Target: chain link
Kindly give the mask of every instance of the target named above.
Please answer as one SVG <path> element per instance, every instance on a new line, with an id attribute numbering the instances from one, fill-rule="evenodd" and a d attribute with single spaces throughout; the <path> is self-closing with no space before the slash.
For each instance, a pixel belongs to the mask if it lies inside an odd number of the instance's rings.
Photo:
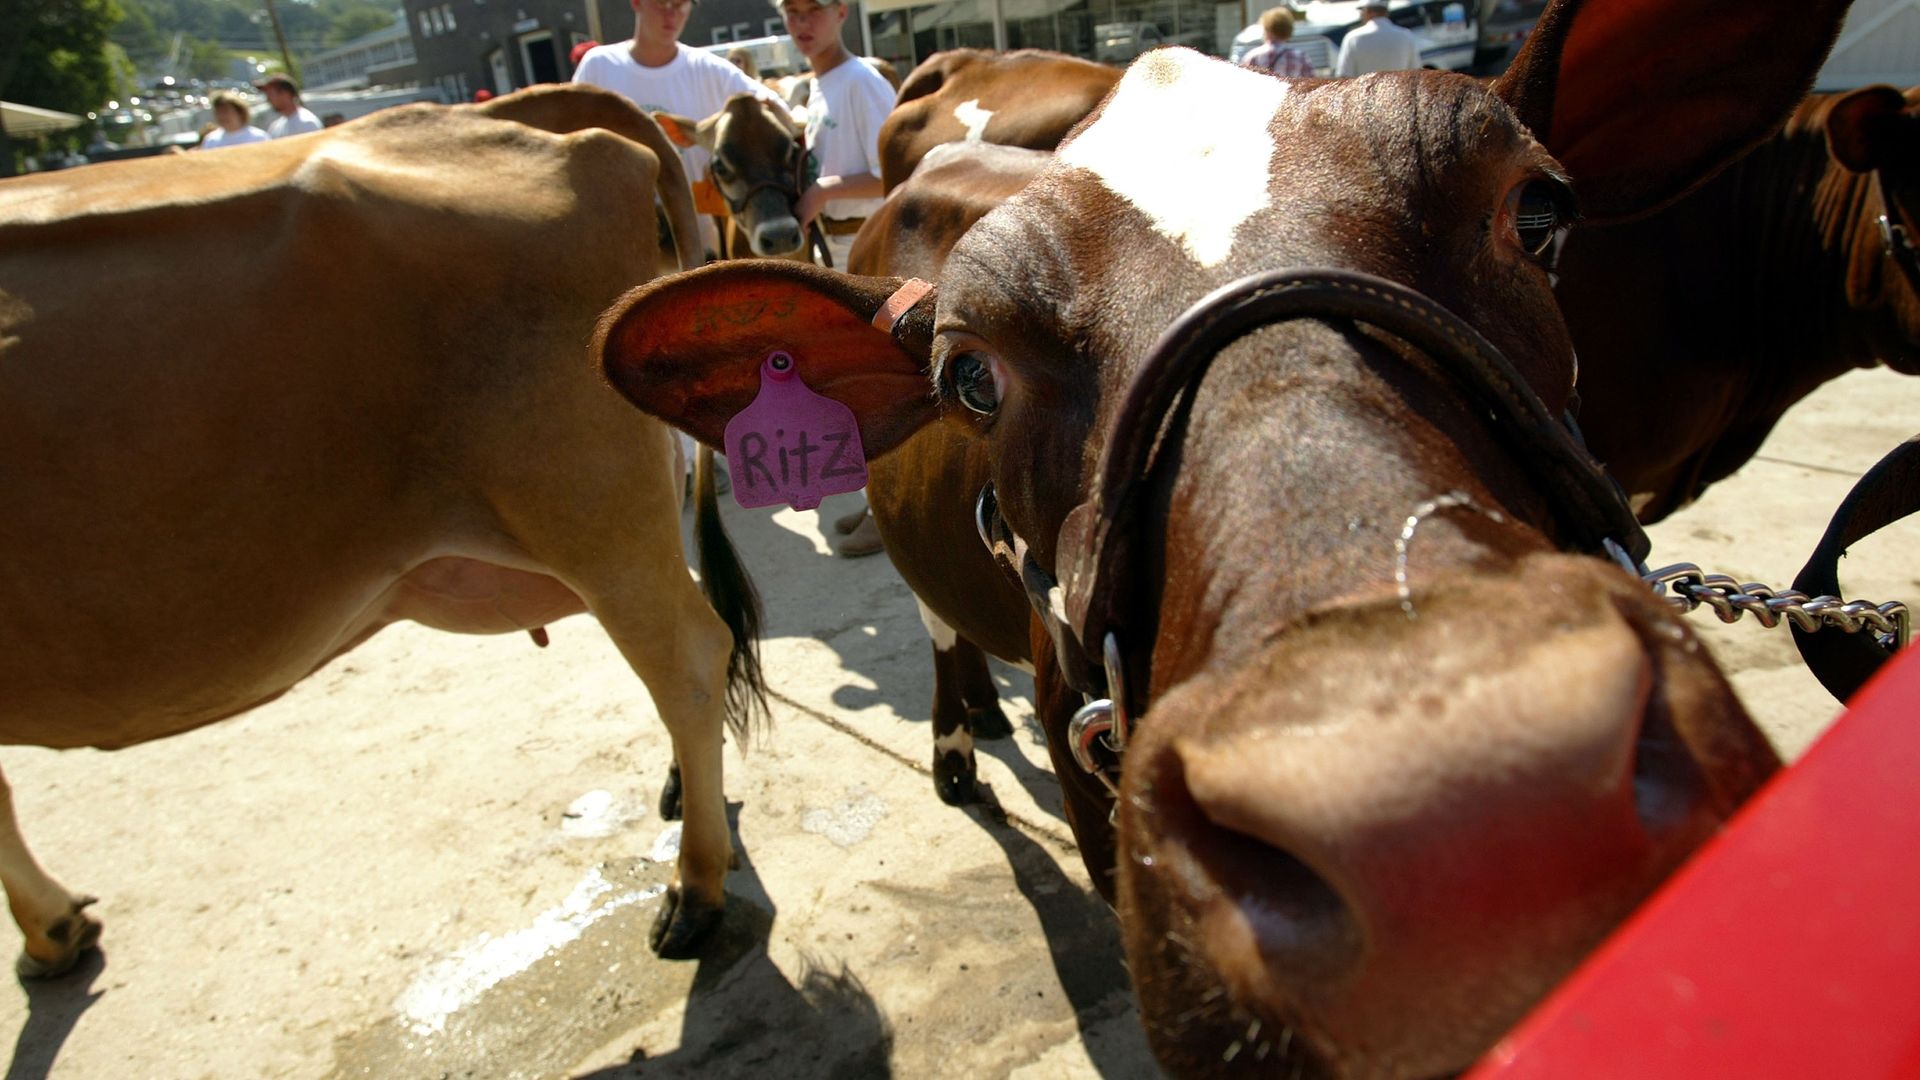
<path id="1" fill-rule="evenodd" d="M 1794 589 L 1774 590 L 1761 583 L 1742 583 L 1724 574 L 1707 574 L 1695 564 L 1679 563 L 1641 574 L 1644 581 L 1678 611 L 1689 613 L 1705 604 L 1722 622 L 1733 623 L 1749 613 L 1765 627 L 1772 628 L 1786 621 L 1809 633 L 1830 626 L 1851 634 L 1866 629 L 1874 633 L 1880 646 L 1890 651 L 1905 647 L 1910 637 L 1910 617 L 1907 605 L 1897 600 L 1877 605 L 1863 600 L 1848 602 L 1832 596 L 1810 597 Z"/>

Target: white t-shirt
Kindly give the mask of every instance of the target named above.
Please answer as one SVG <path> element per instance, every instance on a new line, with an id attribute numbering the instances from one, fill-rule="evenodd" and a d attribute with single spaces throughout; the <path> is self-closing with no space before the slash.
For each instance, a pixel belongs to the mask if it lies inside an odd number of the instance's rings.
<path id="1" fill-rule="evenodd" d="M 203 150 L 241 145 L 267 141 L 271 138 L 267 132 L 256 126 L 248 125 L 236 131 L 230 132 L 223 128 L 216 128 L 204 137 L 197 148 Z"/>
<path id="2" fill-rule="evenodd" d="M 276 139 L 284 137 L 322 130 L 323 124 L 313 112 L 303 106 L 298 106 L 293 115 L 276 114 L 276 118 L 271 122 L 267 130 L 269 136 Z"/>
<path id="3" fill-rule="evenodd" d="M 1413 34 L 1384 17 L 1377 17 L 1349 31 L 1342 40 L 1335 67 L 1336 76 L 1353 76 L 1379 71 L 1416 69 L 1420 67 L 1418 44 Z"/>
<path id="4" fill-rule="evenodd" d="M 850 56 L 823 76 L 814 76 L 807 101 L 806 134 L 809 149 L 821 176 L 838 176 L 865 173 L 880 177 L 879 135 L 881 126 L 894 107 L 895 92 L 884 76 L 859 58 Z M 885 202 L 880 198 L 830 200 L 824 205 L 823 216 L 835 219 L 867 218 Z"/>
<path id="5" fill-rule="evenodd" d="M 572 81 L 594 85 L 622 94 L 643 110 L 668 112 L 697 121 L 719 112 L 730 96 L 747 91 L 777 104 L 784 113 L 785 105 L 770 91 L 722 57 L 676 42 L 676 58 L 662 67 L 646 67 L 633 58 L 631 40 L 598 46 L 588 51 L 575 70 Z M 681 151 L 691 182 L 706 177 L 709 152 L 695 146 Z"/>

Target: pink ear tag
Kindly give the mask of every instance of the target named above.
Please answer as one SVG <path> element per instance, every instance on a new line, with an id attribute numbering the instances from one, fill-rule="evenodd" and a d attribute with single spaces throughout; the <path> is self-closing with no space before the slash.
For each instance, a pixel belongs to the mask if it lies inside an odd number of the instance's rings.
<path id="1" fill-rule="evenodd" d="M 753 402 L 729 420 L 723 436 L 736 501 L 745 509 L 784 503 L 800 510 L 816 509 L 826 496 L 859 490 L 867 484 L 868 474 L 857 421 L 849 406 L 811 391 L 798 376 L 795 358 L 785 352 L 772 352 L 762 364 L 760 389 Z"/>

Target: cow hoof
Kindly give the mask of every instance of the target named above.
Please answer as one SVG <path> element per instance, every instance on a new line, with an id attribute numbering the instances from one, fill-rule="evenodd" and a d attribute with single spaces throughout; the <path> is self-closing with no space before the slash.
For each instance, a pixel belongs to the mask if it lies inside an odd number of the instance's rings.
<path id="1" fill-rule="evenodd" d="M 933 770 L 937 794 L 944 803 L 954 806 L 962 806 L 978 801 L 975 765 L 970 756 L 955 750 L 935 755 Z"/>
<path id="2" fill-rule="evenodd" d="M 664 897 L 662 905 L 650 932 L 649 943 L 653 953 L 664 959 L 690 959 L 696 957 L 700 949 L 721 921 L 725 910 L 724 900 L 719 904 L 703 903 L 684 893 L 679 885 L 670 885 Z"/>
<path id="3" fill-rule="evenodd" d="M 997 701 L 985 707 L 968 707 L 966 720 L 969 731 L 975 739 L 999 739 L 1009 737 L 1013 731 L 1012 726 Z"/>
<path id="4" fill-rule="evenodd" d="M 24 950 L 16 960 L 16 974 L 23 981 L 55 978 L 69 971 L 83 954 L 97 945 L 102 929 L 100 921 L 84 913 L 83 909 L 97 901 L 92 895 L 74 898 L 69 914 L 54 922 L 46 932 L 47 939 L 58 951 L 50 958 L 37 957 Z"/>
<path id="5" fill-rule="evenodd" d="M 670 770 L 659 799 L 658 810 L 662 819 L 668 821 L 677 821 L 683 818 L 682 788 L 680 770 L 676 766 Z"/>

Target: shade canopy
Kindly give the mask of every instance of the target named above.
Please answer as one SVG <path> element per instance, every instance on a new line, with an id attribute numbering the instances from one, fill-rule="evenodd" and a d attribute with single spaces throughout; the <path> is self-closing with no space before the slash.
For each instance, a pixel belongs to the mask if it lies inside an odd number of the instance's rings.
<path id="1" fill-rule="evenodd" d="M 42 135 L 74 128 L 85 122 L 85 118 L 78 115 L 10 102 L 0 102 L 0 121 L 6 133 L 11 136 L 32 135 Z"/>

